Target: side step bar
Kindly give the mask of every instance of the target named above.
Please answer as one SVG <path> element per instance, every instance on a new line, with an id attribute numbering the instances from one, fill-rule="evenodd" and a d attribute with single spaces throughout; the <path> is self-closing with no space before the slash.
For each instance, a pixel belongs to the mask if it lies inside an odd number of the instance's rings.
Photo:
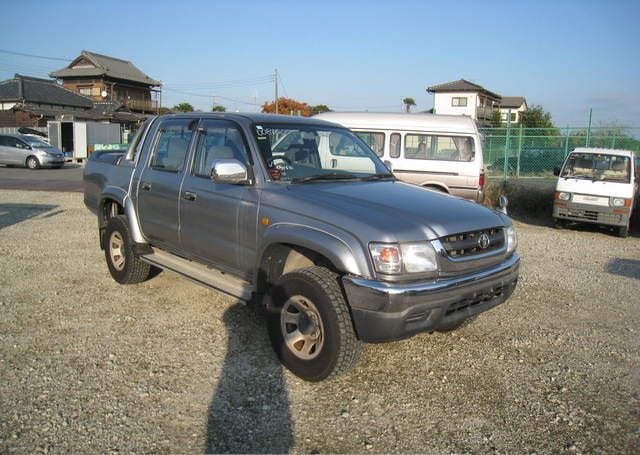
<path id="1" fill-rule="evenodd" d="M 207 287 L 213 288 L 248 302 L 252 298 L 253 286 L 248 282 L 229 274 L 224 273 L 217 270 L 193 261 L 188 260 L 156 248 L 152 248 L 154 253 L 140 256 L 141 259 L 150 264 L 179 274 L 190 280 Z"/>

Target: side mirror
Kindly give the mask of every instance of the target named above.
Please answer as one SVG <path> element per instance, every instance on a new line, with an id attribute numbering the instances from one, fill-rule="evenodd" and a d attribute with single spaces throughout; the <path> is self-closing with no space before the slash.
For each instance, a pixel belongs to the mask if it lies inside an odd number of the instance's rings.
<path id="1" fill-rule="evenodd" d="M 212 162 L 211 179 L 214 183 L 227 184 L 244 184 L 248 182 L 248 171 L 245 165 L 236 159 L 219 159 Z"/>
<path id="2" fill-rule="evenodd" d="M 507 215 L 507 208 L 509 204 L 508 198 L 506 196 L 502 195 L 499 198 L 499 206 L 498 211 L 502 212 L 503 214 Z"/>
<path id="3" fill-rule="evenodd" d="M 553 172 L 554 176 L 559 176 L 560 174 L 560 169 L 561 171 L 560 167 L 554 167 Z"/>
<path id="4" fill-rule="evenodd" d="M 383 162 L 386 167 L 389 171 L 389 172 L 393 172 L 393 167 L 392 163 L 388 160 L 384 160 Z"/>

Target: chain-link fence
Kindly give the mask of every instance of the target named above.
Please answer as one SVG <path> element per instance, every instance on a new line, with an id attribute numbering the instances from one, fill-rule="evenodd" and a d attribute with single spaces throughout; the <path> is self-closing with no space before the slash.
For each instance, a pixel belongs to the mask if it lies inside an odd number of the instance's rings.
<path id="1" fill-rule="evenodd" d="M 580 128 L 526 128 L 517 125 L 501 128 L 482 128 L 480 131 L 483 138 L 484 165 L 488 176 L 502 176 L 506 179 L 512 177 L 553 176 L 553 169 L 562 165 L 568 153 L 579 147 L 591 147 L 632 150 L 640 156 L 640 128 L 612 127 Z"/>

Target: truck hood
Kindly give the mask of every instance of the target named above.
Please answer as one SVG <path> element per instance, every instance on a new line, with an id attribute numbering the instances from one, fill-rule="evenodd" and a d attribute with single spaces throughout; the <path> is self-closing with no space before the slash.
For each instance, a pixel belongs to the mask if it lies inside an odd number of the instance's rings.
<path id="1" fill-rule="evenodd" d="M 435 238 L 457 233 L 479 230 L 504 225 L 508 222 L 497 212 L 470 201 L 413 185 L 397 181 L 384 181 L 380 182 L 344 182 L 293 184 L 287 186 L 285 199 L 291 199 L 288 207 L 299 214 L 315 218 L 350 231 L 367 230 L 380 241 L 412 241 Z"/>

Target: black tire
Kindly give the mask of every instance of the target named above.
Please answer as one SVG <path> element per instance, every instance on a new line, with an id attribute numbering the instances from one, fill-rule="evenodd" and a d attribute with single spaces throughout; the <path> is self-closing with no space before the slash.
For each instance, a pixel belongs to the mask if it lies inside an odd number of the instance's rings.
<path id="1" fill-rule="evenodd" d="M 615 228 L 615 232 L 618 237 L 623 238 L 628 238 L 629 228 L 628 226 L 619 226 Z"/>
<path id="2" fill-rule="evenodd" d="M 353 367 L 357 361 L 363 344 L 356 336 L 349 310 L 340 286 L 338 275 L 323 267 L 314 266 L 293 271 L 282 276 L 271 286 L 268 296 L 268 330 L 273 347 L 280 360 L 293 374 L 307 381 L 316 382 L 345 373 Z M 309 341 L 310 345 L 315 343 L 312 353 L 305 354 L 304 349 L 309 339 L 298 341 L 299 350 L 294 342 L 291 348 L 286 340 L 283 331 L 294 335 L 297 329 L 299 336 L 316 337 L 316 341 Z M 300 305 L 307 305 L 308 312 L 289 312 L 296 309 Z M 299 318 L 298 322 L 288 323 L 283 321 L 293 316 Z M 300 358 L 307 355 L 311 358 Z"/>
<path id="3" fill-rule="evenodd" d="M 26 159 L 25 164 L 25 166 L 30 169 L 32 170 L 39 169 L 40 167 L 40 163 L 36 156 L 30 156 Z"/>
<path id="4" fill-rule="evenodd" d="M 476 317 L 477 319 L 477 314 L 476 316 L 472 316 L 456 323 L 443 326 L 437 329 L 438 332 L 446 333 L 449 332 L 459 329 L 468 325 L 475 321 Z"/>
<path id="5" fill-rule="evenodd" d="M 567 227 L 567 223 L 566 220 L 555 219 L 554 224 L 554 228 L 559 229 L 564 229 Z"/>
<path id="6" fill-rule="evenodd" d="M 134 243 L 130 233 L 126 216 L 122 215 L 118 215 L 109 219 L 104 234 L 105 257 L 110 273 L 114 280 L 121 284 L 133 284 L 143 282 L 149 278 L 151 271 L 151 265 L 140 260 L 133 250 Z"/>

